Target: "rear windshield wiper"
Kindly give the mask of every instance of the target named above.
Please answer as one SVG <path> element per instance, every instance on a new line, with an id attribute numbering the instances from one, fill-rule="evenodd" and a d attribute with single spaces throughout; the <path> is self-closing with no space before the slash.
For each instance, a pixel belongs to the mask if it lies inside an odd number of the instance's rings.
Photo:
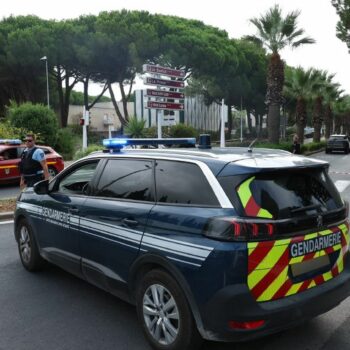
<path id="1" fill-rule="evenodd" d="M 317 209 L 321 207 L 321 205 L 319 204 L 312 204 L 307 206 L 294 209 L 291 209 L 291 213 L 294 213 L 304 211 L 315 209 Z"/>

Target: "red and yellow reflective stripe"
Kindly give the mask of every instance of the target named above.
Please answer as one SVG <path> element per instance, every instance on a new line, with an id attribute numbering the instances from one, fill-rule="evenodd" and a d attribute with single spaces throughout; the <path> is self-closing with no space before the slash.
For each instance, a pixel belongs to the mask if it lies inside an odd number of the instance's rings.
<path id="1" fill-rule="evenodd" d="M 19 166 L 15 165 L 6 165 L 4 166 L 0 166 L 0 169 L 5 169 L 16 168 Z"/>
<path id="2" fill-rule="evenodd" d="M 47 165 L 52 165 L 57 163 L 55 160 L 54 162 L 50 161 L 52 162 L 47 162 Z"/>
<path id="3" fill-rule="evenodd" d="M 289 239 L 261 242 L 256 242 L 248 243 L 248 274 L 247 283 L 250 290 L 255 299 L 260 302 L 274 300 L 301 292 L 321 284 L 335 277 L 343 271 L 344 267 L 344 257 L 349 248 L 349 231 L 345 223 L 327 230 L 321 231 L 304 236 L 300 236 Z M 289 266 L 298 263 L 320 257 L 337 251 L 340 253 L 331 269 L 323 274 L 301 282 L 295 283 L 290 279 L 288 274 Z M 330 234 L 341 231 L 341 243 L 325 249 L 315 252 L 296 257 L 289 257 L 289 244 L 299 242 Z"/>
<path id="4" fill-rule="evenodd" d="M 256 177 L 251 177 L 245 181 L 237 187 L 237 192 L 243 207 L 245 211 L 245 214 L 249 216 L 265 218 L 271 218 L 273 217 L 269 211 L 260 207 L 256 202 L 254 198 L 250 189 L 250 185 L 255 178 Z"/>

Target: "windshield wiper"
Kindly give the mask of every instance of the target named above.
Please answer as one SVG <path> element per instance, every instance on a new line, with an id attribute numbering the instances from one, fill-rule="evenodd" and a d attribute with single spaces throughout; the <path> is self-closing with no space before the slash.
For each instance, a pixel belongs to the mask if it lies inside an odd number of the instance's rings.
<path id="1" fill-rule="evenodd" d="M 322 206 L 319 204 L 312 204 L 307 206 L 294 209 L 291 209 L 291 213 L 297 213 L 295 212 L 305 211 L 309 210 L 316 209 L 320 208 Z"/>

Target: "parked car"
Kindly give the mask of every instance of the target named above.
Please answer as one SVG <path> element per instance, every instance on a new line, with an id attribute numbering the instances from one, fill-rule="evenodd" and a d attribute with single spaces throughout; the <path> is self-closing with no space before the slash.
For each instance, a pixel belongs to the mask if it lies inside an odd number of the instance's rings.
<path id="1" fill-rule="evenodd" d="M 307 138 L 312 138 L 314 135 L 314 128 L 312 127 L 305 127 L 304 130 L 304 137 Z"/>
<path id="2" fill-rule="evenodd" d="M 349 151 L 349 148 L 350 150 L 349 143 L 349 139 L 347 135 L 346 135 L 335 134 L 330 136 L 330 137 L 327 141 L 325 153 L 330 153 L 334 151 L 341 151 L 348 155 Z"/>
<path id="3" fill-rule="evenodd" d="M 23 151 L 26 147 L 20 140 L 0 140 L 0 184 L 15 182 L 19 182 L 20 178 L 20 174 L 19 170 L 18 165 L 21 159 L 21 155 Z M 36 147 L 40 148 L 44 151 L 46 158 L 48 166 L 49 173 L 51 177 L 56 175 L 64 169 L 64 162 L 62 156 L 48 146 L 37 145 Z"/>
<path id="4" fill-rule="evenodd" d="M 49 183 L 45 180 L 22 192 L 18 200 L 15 215 L 15 235 L 21 261 L 26 270 L 35 271 L 43 267 L 46 260 L 135 305 L 141 326 L 147 339 L 155 350 L 193 350 L 198 348 L 202 338 L 218 341 L 238 341 L 251 339 L 292 327 L 333 308 L 350 295 L 349 229 L 348 208 L 329 177 L 327 162 L 299 156 L 280 150 L 231 148 L 195 149 L 121 149 L 123 145 L 141 143 L 137 140 L 110 139 L 105 141 L 106 151 L 96 152 L 74 163 L 60 173 Z M 193 144 L 195 140 L 190 139 L 186 141 Z"/>

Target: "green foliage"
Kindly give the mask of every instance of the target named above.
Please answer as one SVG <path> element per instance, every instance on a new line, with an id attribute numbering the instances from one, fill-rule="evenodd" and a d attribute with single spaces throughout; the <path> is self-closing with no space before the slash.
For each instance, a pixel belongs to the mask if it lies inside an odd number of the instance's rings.
<path id="1" fill-rule="evenodd" d="M 180 123 L 169 127 L 171 128 L 168 130 L 169 137 L 179 138 L 184 137 L 197 137 L 198 135 L 198 131 L 194 128 L 191 126 Z"/>
<path id="2" fill-rule="evenodd" d="M 326 141 L 322 141 L 320 142 L 312 142 L 307 144 L 303 144 L 301 148 L 302 153 L 305 153 L 320 150 L 324 149 L 326 146 Z"/>
<path id="3" fill-rule="evenodd" d="M 75 148 L 76 140 L 76 136 L 75 136 L 70 128 L 64 128 L 58 130 L 57 139 L 55 146 L 54 145 L 55 150 L 61 154 L 65 160 L 69 160 L 73 158 L 73 156 Z"/>
<path id="4" fill-rule="evenodd" d="M 40 104 L 25 103 L 21 105 L 17 105 L 14 101 L 7 109 L 7 116 L 11 125 L 22 130 L 30 130 L 36 135 L 38 140 L 43 142 L 49 145 L 55 145 L 57 137 L 58 122 L 55 113 L 50 109 Z"/>
<path id="5" fill-rule="evenodd" d="M 77 151 L 74 156 L 74 160 L 77 160 L 86 156 L 93 152 L 99 151 L 104 149 L 105 148 L 101 145 L 95 144 L 90 144 L 84 151 L 82 150 Z"/>
<path id="6" fill-rule="evenodd" d="M 338 16 L 339 16 L 339 20 L 336 27 L 337 31 L 337 37 L 341 40 L 346 43 L 349 49 L 350 49 L 350 0 L 332 0 L 332 4 L 335 8 Z"/>
<path id="7" fill-rule="evenodd" d="M 136 118 L 138 117 L 131 117 L 127 123 L 123 132 L 133 138 L 141 138 L 145 136 L 145 128 L 146 120 L 138 119 Z"/>
<path id="8" fill-rule="evenodd" d="M 84 105 L 84 94 L 81 92 L 77 92 L 79 91 L 72 90 L 70 96 L 70 104 L 73 105 L 80 105 L 80 106 Z M 110 98 L 106 96 L 102 96 L 101 98 L 100 96 L 99 102 L 110 102 L 111 100 Z M 90 96 L 89 94 L 88 101 L 90 103 L 91 103 L 96 100 L 97 96 Z"/>
<path id="9" fill-rule="evenodd" d="M 25 129 L 21 128 L 17 128 L 12 126 L 8 121 L 2 121 L 4 122 L 0 122 L 0 139 L 23 139 L 25 136 L 29 131 Z"/>

